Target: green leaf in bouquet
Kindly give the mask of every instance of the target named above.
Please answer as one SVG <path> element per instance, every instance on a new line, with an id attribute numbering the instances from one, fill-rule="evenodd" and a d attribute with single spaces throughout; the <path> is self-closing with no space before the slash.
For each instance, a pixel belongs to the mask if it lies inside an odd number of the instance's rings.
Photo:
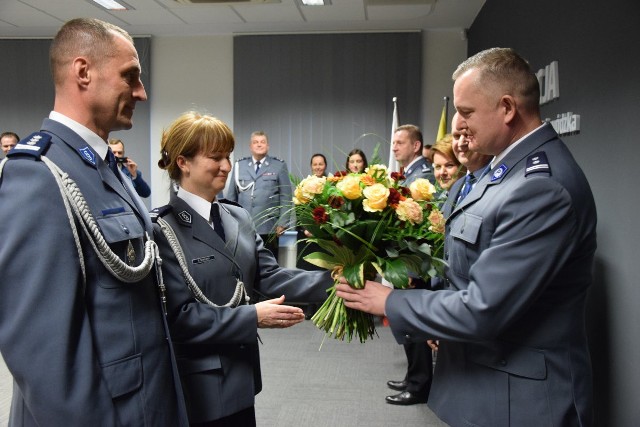
<path id="1" fill-rule="evenodd" d="M 379 264 L 383 271 L 383 275 L 386 280 L 393 284 L 395 288 L 403 289 L 407 287 L 409 283 L 409 270 L 401 257 L 400 258 L 388 259 L 381 258 L 378 260 Z"/>
<path id="2" fill-rule="evenodd" d="M 364 263 L 360 263 L 353 265 L 345 265 L 343 269 L 343 274 L 348 283 L 353 287 L 357 289 L 360 289 L 364 287 Z"/>
<path id="3" fill-rule="evenodd" d="M 318 267 L 330 270 L 332 270 L 341 264 L 337 262 L 334 256 L 321 252 L 314 252 L 305 256 L 303 259 L 309 263 Z"/>

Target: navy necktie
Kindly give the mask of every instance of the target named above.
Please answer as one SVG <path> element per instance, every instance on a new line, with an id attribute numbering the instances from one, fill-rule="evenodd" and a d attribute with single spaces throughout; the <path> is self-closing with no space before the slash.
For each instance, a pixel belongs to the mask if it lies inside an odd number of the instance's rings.
<path id="1" fill-rule="evenodd" d="M 109 166 L 109 168 L 113 171 L 115 175 L 119 178 L 118 167 L 116 159 L 113 153 L 109 148 L 108 151 L 106 158 L 106 162 Z"/>
<path id="2" fill-rule="evenodd" d="M 223 241 L 226 241 L 225 233 L 223 227 L 219 210 L 219 203 L 213 203 L 211 207 L 210 215 L 212 220 L 215 231 Z"/>
<path id="3" fill-rule="evenodd" d="M 255 171 L 256 173 L 257 174 L 260 168 L 261 162 L 259 159 L 256 163 Z"/>
<path id="4" fill-rule="evenodd" d="M 476 180 L 475 176 L 471 173 L 470 173 L 465 176 L 465 181 L 463 187 L 462 187 L 458 196 L 458 199 L 456 204 L 459 204 L 469 193 L 473 187 L 473 186 L 476 181 Z"/>

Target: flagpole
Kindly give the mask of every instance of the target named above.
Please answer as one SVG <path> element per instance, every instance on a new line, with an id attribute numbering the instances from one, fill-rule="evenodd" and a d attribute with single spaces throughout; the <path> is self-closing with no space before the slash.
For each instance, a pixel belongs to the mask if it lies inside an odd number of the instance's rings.
<path id="1" fill-rule="evenodd" d="M 444 99 L 444 108 L 445 114 L 444 112 L 445 119 L 445 123 L 449 123 L 448 116 L 448 108 L 449 98 L 448 96 L 444 96 L 443 101 Z"/>
<path id="2" fill-rule="evenodd" d="M 391 129 L 390 143 L 389 154 L 388 168 L 389 172 L 397 171 L 399 170 L 399 166 L 392 149 L 393 147 L 393 139 L 395 131 L 399 124 L 397 106 L 397 97 L 393 97 L 392 102 L 393 100 L 393 111 Z"/>

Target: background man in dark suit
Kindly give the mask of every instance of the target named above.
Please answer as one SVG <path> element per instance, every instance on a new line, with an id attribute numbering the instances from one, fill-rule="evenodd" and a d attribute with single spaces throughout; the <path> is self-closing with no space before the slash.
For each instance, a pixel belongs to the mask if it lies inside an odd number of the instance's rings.
<path id="1" fill-rule="evenodd" d="M 365 288 L 357 291 L 346 285 L 339 285 L 338 296 L 343 297 L 348 307 L 387 316 L 396 339 L 400 342 L 439 338 L 440 347 L 428 406 L 451 426 L 591 426 L 593 422 L 591 369 L 585 333 L 585 298 L 592 279 L 593 258 L 596 247 L 596 210 L 588 182 L 567 148 L 550 125 L 540 120 L 538 82 L 528 63 L 511 49 L 496 48 L 480 52 L 462 63 L 454 73 L 454 104 L 458 113 L 455 128 L 470 136 L 470 150 L 494 156 L 491 170 L 453 210 L 448 220 L 445 254 L 449 267 L 446 275 L 447 287 L 439 291 L 395 291 L 374 282 L 367 282 Z"/>
<path id="2" fill-rule="evenodd" d="M 408 364 L 405 379 L 398 381 L 391 380 L 387 382 L 388 387 L 399 392 L 398 394 L 387 396 L 385 400 L 388 403 L 400 405 L 409 405 L 427 402 L 432 379 L 432 352 L 425 342 L 406 342 L 404 348 Z M 401 184 L 407 187 L 418 178 L 428 179 L 431 183 L 435 183 L 433 172 L 427 159 L 422 156 L 423 146 L 423 137 L 419 127 L 409 124 L 398 127 L 394 133 L 392 148 L 396 159 L 403 169 L 405 178 Z M 417 278 L 412 281 L 411 287 L 424 288 L 429 285 L 422 280 Z"/>
<path id="3" fill-rule="evenodd" d="M 153 271 L 153 256 L 144 255 L 154 245 L 147 241 L 152 232 L 150 218 L 130 182 L 119 173 L 106 143 L 110 131 L 131 128 L 135 103 L 148 99 L 140 78 L 141 68 L 132 38 L 119 27 L 94 19 L 74 19 L 64 25 L 53 40 L 50 55 L 55 91 L 54 109 L 42 125 L 42 130 L 17 144 L 5 165 L 0 183 L 0 272 L 0 350 L 15 381 L 9 426 L 187 426 L 186 413 Z M 50 171 L 50 160 L 75 182 L 87 203 L 79 208 L 96 223 L 86 233 L 61 194 L 64 177 Z M 109 152 L 113 169 L 104 161 Z M 98 256 L 93 244 L 106 252 Z"/>
<path id="4" fill-rule="evenodd" d="M 108 142 L 110 148 L 116 158 L 117 162 L 122 173 L 130 179 L 137 194 L 141 197 L 145 198 L 151 196 L 151 189 L 142 176 L 142 172 L 138 169 L 137 164 L 131 157 L 126 157 L 124 143 L 121 139 L 110 139 Z"/>

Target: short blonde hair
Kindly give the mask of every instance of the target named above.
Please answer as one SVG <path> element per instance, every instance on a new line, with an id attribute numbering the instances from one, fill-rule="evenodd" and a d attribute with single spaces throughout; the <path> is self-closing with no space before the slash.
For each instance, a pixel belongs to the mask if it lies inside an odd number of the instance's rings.
<path id="1" fill-rule="evenodd" d="M 232 132 L 226 124 L 215 117 L 193 111 L 189 111 L 178 117 L 163 134 L 161 145 L 161 158 L 158 163 L 159 167 L 168 171 L 170 178 L 176 182 L 180 182 L 181 176 L 181 171 L 177 164 L 177 157 L 192 158 L 200 153 L 232 152 L 235 146 L 235 140 Z"/>

